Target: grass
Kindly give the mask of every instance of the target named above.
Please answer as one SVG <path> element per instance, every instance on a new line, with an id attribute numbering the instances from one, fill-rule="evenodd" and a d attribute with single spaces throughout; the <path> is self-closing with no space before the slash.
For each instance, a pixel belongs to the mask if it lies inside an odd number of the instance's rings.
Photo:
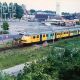
<path id="1" fill-rule="evenodd" d="M 16 65 L 30 61 L 31 61 L 35 60 L 40 59 L 48 55 L 50 53 L 47 51 L 50 51 L 50 46 L 63 47 L 63 48 L 66 47 L 70 48 L 70 49 L 75 47 L 80 48 L 80 37 L 76 37 L 74 38 L 68 39 L 58 40 L 60 41 L 53 43 L 55 44 L 49 44 L 49 46 L 44 48 L 42 47 L 38 49 L 35 48 L 37 47 L 32 46 L 34 47 L 29 47 L 21 48 L 17 49 L 7 50 L 0 52 L 0 69 L 3 69 L 11 67 Z"/>
<path id="2" fill-rule="evenodd" d="M 36 49 L 36 47 L 32 47 L 28 48 L 27 47 L 18 49 L 7 50 L 0 52 L 0 69 L 4 69 L 18 64 L 25 63 L 26 62 L 35 60 L 40 59 L 46 56 L 44 55 L 47 55 L 47 51 L 49 51 L 48 47 L 44 48 Z"/>
<path id="3" fill-rule="evenodd" d="M 80 37 L 74 37 L 72 38 L 60 40 L 58 42 L 54 43 L 54 45 L 52 46 L 64 47 L 62 48 L 66 47 L 71 48 L 75 47 L 80 48 Z"/>

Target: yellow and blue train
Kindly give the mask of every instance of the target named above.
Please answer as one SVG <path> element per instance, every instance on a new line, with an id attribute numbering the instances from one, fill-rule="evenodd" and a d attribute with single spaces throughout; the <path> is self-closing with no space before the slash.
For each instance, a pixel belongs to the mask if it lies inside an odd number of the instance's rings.
<path id="1" fill-rule="evenodd" d="M 30 43 L 43 42 L 45 41 L 58 39 L 70 37 L 76 36 L 80 35 L 80 29 L 78 28 L 75 28 L 71 29 L 60 30 L 52 31 L 47 32 L 49 31 L 45 32 L 47 31 L 41 33 L 33 34 L 31 34 L 23 35 L 21 39 L 21 43 L 26 44 Z"/>
<path id="2" fill-rule="evenodd" d="M 54 31 L 55 30 L 49 31 L 43 31 L 38 33 L 38 31 L 35 32 L 37 33 L 31 33 L 20 35 L 11 35 L 7 34 L 3 35 L 0 35 L 0 49 L 5 48 L 15 47 L 16 45 L 16 47 L 21 45 L 24 44 L 29 44 L 41 42 L 52 40 L 60 39 L 65 38 L 76 36 L 80 35 L 80 28 L 72 28 L 74 29 L 70 28 L 68 29 L 67 27 L 67 29 L 63 29 L 59 30 L 58 29 Z"/>

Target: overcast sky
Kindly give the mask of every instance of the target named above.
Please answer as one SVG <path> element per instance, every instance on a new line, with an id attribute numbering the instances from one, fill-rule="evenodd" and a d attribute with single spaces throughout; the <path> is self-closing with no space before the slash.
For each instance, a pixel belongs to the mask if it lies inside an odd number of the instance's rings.
<path id="1" fill-rule="evenodd" d="M 63 12 L 61 11 L 72 12 L 80 12 L 80 0 L 0 0 L 0 2 L 5 2 L 10 3 L 11 2 L 15 3 L 15 2 L 19 4 L 25 4 L 27 9 L 31 9 L 42 10 L 51 10 L 55 11 L 56 9 L 56 2 L 59 2 L 60 6 L 60 11 Z"/>

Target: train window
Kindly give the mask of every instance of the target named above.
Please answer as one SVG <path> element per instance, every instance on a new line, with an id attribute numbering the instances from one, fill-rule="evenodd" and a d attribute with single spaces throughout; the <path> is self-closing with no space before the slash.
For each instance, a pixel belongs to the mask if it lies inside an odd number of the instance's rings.
<path id="1" fill-rule="evenodd" d="M 52 34 L 49 35 L 52 36 Z"/>
<path id="2" fill-rule="evenodd" d="M 66 34 L 66 32 L 63 33 Z"/>
<path id="3" fill-rule="evenodd" d="M 37 38 L 39 38 L 39 35 L 37 35 Z"/>
<path id="4" fill-rule="evenodd" d="M 42 36 L 45 37 L 45 35 Z"/>
<path id="5" fill-rule="evenodd" d="M 45 35 L 48 37 L 48 34 Z"/>
<path id="6" fill-rule="evenodd" d="M 56 34 L 59 35 L 59 33 Z"/>
<path id="7" fill-rule="evenodd" d="M 33 39 L 35 39 L 35 36 L 33 36 Z"/>

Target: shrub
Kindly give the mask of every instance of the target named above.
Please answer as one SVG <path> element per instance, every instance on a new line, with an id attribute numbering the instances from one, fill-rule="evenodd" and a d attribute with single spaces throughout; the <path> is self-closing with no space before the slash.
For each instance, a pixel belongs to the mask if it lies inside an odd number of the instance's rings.
<path id="1" fill-rule="evenodd" d="M 9 30 L 9 26 L 8 22 L 4 21 L 6 22 L 3 22 L 2 28 L 4 29 L 2 30 Z"/>

